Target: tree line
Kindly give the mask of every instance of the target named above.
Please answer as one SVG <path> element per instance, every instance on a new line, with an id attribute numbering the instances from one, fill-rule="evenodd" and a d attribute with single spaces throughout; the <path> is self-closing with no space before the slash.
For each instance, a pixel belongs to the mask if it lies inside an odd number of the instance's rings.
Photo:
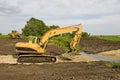
<path id="1" fill-rule="evenodd" d="M 60 27 L 56 25 L 48 26 L 41 20 L 37 19 L 32 17 L 31 19 L 30 17 L 30 20 L 26 22 L 26 24 L 22 30 L 22 35 L 27 36 L 31 35 L 34 36 L 43 36 L 44 33 L 51 29 L 59 28 Z M 82 37 L 88 37 L 91 35 L 86 32 L 83 32 L 82 35 Z"/>

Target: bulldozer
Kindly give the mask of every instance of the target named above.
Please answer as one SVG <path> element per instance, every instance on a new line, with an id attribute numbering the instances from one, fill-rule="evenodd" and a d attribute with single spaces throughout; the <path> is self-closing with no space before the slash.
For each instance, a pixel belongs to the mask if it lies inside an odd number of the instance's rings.
<path id="1" fill-rule="evenodd" d="M 9 33 L 10 38 L 13 39 L 21 39 L 22 37 L 23 36 L 19 34 L 21 33 L 17 32 L 19 31 L 13 30 L 12 29 L 11 33 Z"/>
<path id="2" fill-rule="evenodd" d="M 51 37 L 62 34 L 73 32 L 75 32 L 74 36 L 70 43 L 70 49 L 71 49 L 70 51 L 74 50 L 77 43 L 78 44 L 79 42 L 81 37 L 82 31 L 82 25 L 81 24 L 75 25 L 63 27 L 54 29 L 47 31 L 42 37 L 40 41 L 36 36 L 34 39 L 31 44 L 31 42 L 25 42 L 27 43 L 23 42 L 20 42 L 16 43 L 15 48 L 16 46 L 16 52 L 18 55 L 18 62 L 23 63 L 29 63 L 34 62 L 34 63 L 49 62 L 56 62 L 56 57 L 52 55 L 47 54 L 46 51 L 46 47 L 48 43 L 48 41 Z"/>

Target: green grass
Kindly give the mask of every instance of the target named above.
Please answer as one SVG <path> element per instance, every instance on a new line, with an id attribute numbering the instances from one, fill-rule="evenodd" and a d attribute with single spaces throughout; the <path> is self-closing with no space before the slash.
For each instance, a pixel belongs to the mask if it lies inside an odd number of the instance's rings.
<path id="1" fill-rule="evenodd" d="M 68 36 L 63 35 L 65 36 L 60 36 L 54 37 L 49 40 L 49 43 L 54 43 L 61 47 L 63 49 L 67 52 L 70 50 L 70 43 L 72 39 L 72 37 L 67 35 Z M 80 51 L 80 49 L 77 45 L 76 47 L 76 50 L 79 51 Z"/>
<path id="2" fill-rule="evenodd" d="M 0 35 L 0 39 L 4 39 L 9 38 L 9 35 Z"/>
<path id="3" fill-rule="evenodd" d="M 69 43 L 71 39 L 71 37 L 69 36 L 56 36 L 58 37 L 54 37 L 49 40 L 49 43 L 54 43 L 61 47 L 62 48 L 66 51 L 70 50 L 69 49 Z"/>
<path id="4" fill-rule="evenodd" d="M 107 62 L 106 65 L 110 67 L 120 69 L 120 62 Z"/>
<path id="5" fill-rule="evenodd" d="M 113 64 L 113 68 L 117 68 L 120 69 L 120 61 L 119 63 L 115 63 Z"/>
<path id="6" fill-rule="evenodd" d="M 102 36 L 91 36 L 93 37 L 97 37 L 97 38 L 109 40 L 114 41 L 120 41 L 120 36 L 116 36 L 112 35 L 114 36 L 110 35 L 112 36 L 100 35 Z"/>

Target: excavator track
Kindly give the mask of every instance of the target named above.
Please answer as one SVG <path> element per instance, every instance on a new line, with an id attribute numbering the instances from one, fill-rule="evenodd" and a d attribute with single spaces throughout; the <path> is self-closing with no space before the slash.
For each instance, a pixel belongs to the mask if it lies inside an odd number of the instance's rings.
<path id="1" fill-rule="evenodd" d="M 47 55 L 19 55 L 18 60 L 16 60 L 20 63 L 44 63 L 44 62 L 48 63 L 52 62 L 56 62 L 56 57 Z"/>

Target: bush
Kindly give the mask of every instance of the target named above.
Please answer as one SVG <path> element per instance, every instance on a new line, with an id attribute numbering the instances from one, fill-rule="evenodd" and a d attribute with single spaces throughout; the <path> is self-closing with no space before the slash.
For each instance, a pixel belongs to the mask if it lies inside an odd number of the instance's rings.
<path id="1" fill-rule="evenodd" d="M 120 69 L 120 63 L 113 63 L 115 64 L 111 67 L 116 68 Z"/>
<path id="2" fill-rule="evenodd" d="M 82 32 L 82 38 L 87 37 L 88 37 L 90 36 L 91 35 L 86 32 Z"/>
<path id="3" fill-rule="evenodd" d="M 110 67 L 120 69 L 120 62 L 106 62 L 106 65 Z"/>
<path id="4" fill-rule="evenodd" d="M 2 34 L 3 33 L 0 33 L 0 37 Z"/>

